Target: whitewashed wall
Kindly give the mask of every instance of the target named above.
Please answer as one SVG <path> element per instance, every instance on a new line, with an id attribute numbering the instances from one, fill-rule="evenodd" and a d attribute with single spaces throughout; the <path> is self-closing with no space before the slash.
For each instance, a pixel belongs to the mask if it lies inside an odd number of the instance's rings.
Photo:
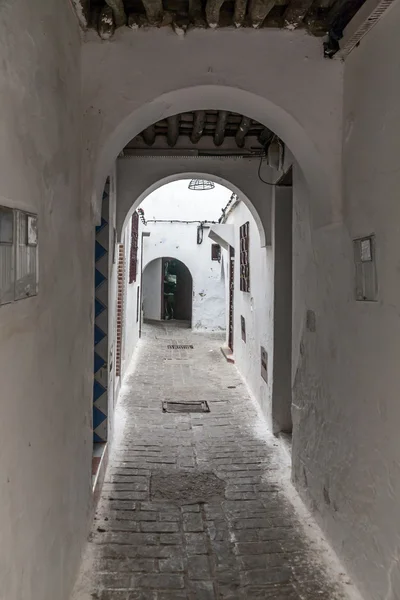
<path id="1" fill-rule="evenodd" d="M 214 332 L 225 330 L 225 290 L 222 266 L 219 262 L 211 260 L 211 241 L 206 237 L 208 229 L 205 229 L 203 244 L 196 244 L 197 224 L 181 224 L 175 223 L 169 224 L 149 223 L 145 229 L 150 232 L 150 237 L 144 240 L 144 266 L 161 257 L 169 257 L 177 259 L 184 263 L 191 273 L 193 282 L 192 324 L 193 330 Z M 153 286 L 150 293 L 160 295 L 161 291 L 160 279 L 158 277 L 153 280 Z"/>
<path id="2" fill-rule="evenodd" d="M 260 247 L 260 238 L 257 226 L 249 210 L 243 202 L 239 202 L 227 216 L 226 223 L 234 226 L 235 253 L 234 290 L 234 355 L 235 363 L 259 404 L 271 427 L 272 427 L 272 408 L 271 404 L 272 390 L 273 337 L 273 253 L 271 247 L 265 248 Z M 240 290 L 240 244 L 239 227 L 248 221 L 250 225 L 250 292 L 244 292 Z M 268 384 L 261 376 L 261 345 L 268 352 Z M 226 287 L 227 311 L 229 299 L 229 253 L 224 250 L 224 269 L 226 273 Z M 242 341 L 241 330 L 241 316 L 245 317 L 246 327 L 246 342 Z"/>
<path id="3" fill-rule="evenodd" d="M 151 236 L 144 239 L 144 256 L 143 267 L 154 269 L 153 260 L 164 257 L 171 257 L 179 260 L 185 264 L 191 273 L 193 281 L 192 326 L 194 330 L 211 332 L 225 330 L 225 294 L 222 264 L 211 259 L 211 241 L 208 237 L 208 228 L 204 229 L 202 244 L 197 244 L 197 232 L 198 222 L 190 223 L 190 221 L 217 221 L 230 198 L 231 192 L 226 188 L 217 184 L 214 189 L 205 191 L 193 191 L 188 189 L 189 179 L 170 183 L 151 193 L 141 204 L 147 223 L 145 229 Z M 151 283 L 147 278 L 147 292 L 150 297 L 161 296 L 161 279 L 157 275 Z M 159 222 L 160 220 L 177 220 L 181 222 Z M 149 222 L 154 219 L 158 222 Z M 146 302 L 144 308 L 146 314 Z"/>
<path id="4" fill-rule="evenodd" d="M 310 286 L 310 274 L 315 268 L 315 253 L 304 254 L 304 243 L 314 248 L 317 242 L 329 258 L 318 273 L 318 286 L 309 290 L 309 308 L 317 308 L 317 331 L 313 334 L 304 330 L 302 337 L 302 355 L 297 376 L 299 430 L 303 432 L 297 439 L 295 464 L 298 480 L 305 497 L 309 497 L 324 527 L 367 600 L 395 600 L 400 597 L 400 515 L 399 511 L 400 483 L 399 404 L 400 374 L 400 296 L 399 257 L 400 211 L 399 197 L 400 183 L 399 159 L 400 153 L 400 41 L 398 31 L 400 4 L 396 3 L 345 60 L 343 142 L 344 185 L 343 222 L 322 235 L 314 235 L 306 225 L 308 218 L 306 203 L 298 203 L 296 252 L 301 253 L 303 286 Z M 376 261 L 378 284 L 378 302 L 355 302 L 355 274 L 352 240 L 373 233 L 376 237 Z M 306 379 L 305 373 L 322 348 L 326 348 L 327 359 Z M 316 305 L 315 298 L 323 296 L 322 301 Z"/>
<path id="5" fill-rule="evenodd" d="M 0 393 L 2 408 L 0 427 L 0 508 L 1 530 L 0 561 L 1 597 L 5 600 L 68 600 L 88 528 L 91 511 L 92 396 L 93 384 L 93 320 L 94 225 L 89 206 L 89 196 L 82 197 L 80 161 L 82 130 L 80 36 L 77 22 L 69 3 L 62 0 L 17 1 L 2 3 L 0 11 L 0 85 L 2 98 L 0 116 L 0 204 L 37 213 L 39 226 L 39 292 L 37 296 L 0 307 Z"/>
<path id="6" fill-rule="evenodd" d="M 131 218 L 128 225 L 125 229 L 123 239 L 125 254 L 124 300 L 123 305 L 123 330 L 122 353 L 122 369 L 121 373 L 123 378 L 131 360 L 139 339 L 140 321 L 140 301 L 141 273 L 142 233 L 142 225 L 140 219 L 139 220 L 137 262 L 137 273 L 135 282 L 129 283 L 130 260 L 131 242 Z M 138 305 L 138 296 L 139 298 L 139 308 Z"/>

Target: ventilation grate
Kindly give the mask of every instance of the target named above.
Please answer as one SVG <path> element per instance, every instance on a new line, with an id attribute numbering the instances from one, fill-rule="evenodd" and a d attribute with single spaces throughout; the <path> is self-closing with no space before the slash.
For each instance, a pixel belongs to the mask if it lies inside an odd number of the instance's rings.
<path id="1" fill-rule="evenodd" d="M 348 27 L 349 33 L 345 30 L 345 38 L 341 45 L 341 49 L 334 58 L 345 59 L 360 41 L 373 27 L 383 16 L 390 7 L 394 4 L 394 0 L 368 0 L 351 22 Z"/>
<path id="2" fill-rule="evenodd" d="M 210 412 L 209 404 L 205 401 L 184 402 L 168 401 L 162 401 L 162 411 L 165 413 L 200 413 L 204 412 L 206 413 Z"/>
<path id="3" fill-rule="evenodd" d="M 193 345 L 187 345 L 169 344 L 171 345 L 167 345 L 168 350 L 169 349 L 176 350 L 191 350 L 193 349 Z"/>

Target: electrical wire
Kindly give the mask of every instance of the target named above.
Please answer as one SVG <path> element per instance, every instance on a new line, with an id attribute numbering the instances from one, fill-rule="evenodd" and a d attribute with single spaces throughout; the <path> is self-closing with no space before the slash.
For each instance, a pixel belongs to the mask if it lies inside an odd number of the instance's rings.
<path id="1" fill-rule="evenodd" d="M 272 183 L 264 180 L 261 176 L 261 169 L 263 158 L 265 158 L 265 155 L 261 155 L 258 169 L 258 177 L 262 183 L 263 183 L 271 187 L 277 187 L 278 184 L 276 183 Z"/>

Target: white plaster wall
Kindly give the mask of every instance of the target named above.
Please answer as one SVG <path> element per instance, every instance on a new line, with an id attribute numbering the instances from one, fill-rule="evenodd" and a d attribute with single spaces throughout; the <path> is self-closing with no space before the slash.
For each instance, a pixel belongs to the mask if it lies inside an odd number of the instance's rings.
<path id="1" fill-rule="evenodd" d="M 225 286 L 223 277 L 222 264 L 211 260 L 211 240 L 207 238 L 208 229 L 204 230 L 203 244 L 197 244 L 197 225 L 176 223 L 167 224 L 159 223 L 147 223 L 146 230 L 150 232 L 150 237 L 144 239 L 144 268 L 155 259 L 163 257 L 171 257 L 179 260 L 185 264 L 191 273 L 193 282 L 192 326 L 193 330 L 215 332 L 225 330 Z M 154 280 L 153 294 L 160 294 L 160 280 Z"/>
<path id="2" fill-rule="evenodd" d="M 139 220 L 137 262 L 137 274 L 135 282 L 129 283 L 130 254 L 131 242 L 131 219 L 124 231 L 125 268 L 124 291 L 123 324 L 122 373 L 123 378 L 131 360 L 139 339 L 140 319 L 140 311 L 138 319 L 138 307 L 137 303 L 138 293 L 138 287 L 140 295 L 141 277 L 142 227 L 140 219 Z"/>
<path id="3" fill-rule="evenodd" d="M 104 43 L 94 31 L 87 32 L 83 50 L 83 87 L 85 110 L 84 143 L 89 163 L 85 173 L 85 181 L 99 192 L 112 162 L 126 143 L 152 122 L 182 111 L 209 108 L 237 111 L 258 120 L 271 128 L 286 142 L 304 171 L 311 190 L 314 222 L 320 225 L 335 219 L 340 208 L 341 172 L 342 64 L 338 61 L 325 61 L 321 39 L 314 38 L 301 31 L 271 30 L 226 29 L 215 31 L 198 29 L 189 31 L 183 39 L 166 28 L 151 31 L 120 28 L 110 43 Z"/>
<path id="4" fill-rule="evenodd" d="M 260 248 L 260 239 L 257 226 L 250 212 L 243 202 L 239 202 L 228 215 L 225 223 L 234 225 L 235 253 L 234 292 L 234 355 L 235 363 L 261 408 L 272 429 L 271 397 L 272 391 L 273 339 L 273 251 L 271 247 L 265 248 Z M 241 292 L 240 287 L 240 240 L 239 227 L 248 221 L 250 225 L 250 292 Z M 261 376 L 261 345 L 265 348 L 268 354 L 268 384 Z M 226 274 L 226 294 L 229 299 L 229 259 L 228 252 L 224 250 L 224 267 Z M 241 338 L 241 315 L 246 319 L 246 343 Z"/>
<path id="5" fill-rule="evenodd" d="M 161 320 L 161 296 L 162 274 L 162 259 L 160 258 L 148 263 L 143 273 L 143 318 L 151 320 Z"/>
<path id="6" fill-rule="evenodd" d="M 325 237 L 325 254 L 337 259 L 339 267 L 331 267 L 326 273 L 325 281 L 334 288 L 335 307 L 329 302 L 331 320 L 325 329 L 323 343 L 330 349 L 331 361 L 325 367 L 325 392 L 322 398 L 311 398 L 312 406 L 307 414 L 319 434 L 313 436 L 311 447 L 307 448 L 304 440 L 300 452 L 311 480 L 313 500 L 335 544 L 368 600 L 395 600 L 400 597 L 399 541 L 400 531 L 398 500 L 400 493 L 400 453 L 398 426 L 400 415 L 398 392 L 400 385 L 398 362 L 400 351 L 400 303 L 399 256 L 400 206 L 398 200 L 400 185 L 399 159 L 400 153 L 400 110 L 399 101 L 400 43 L 398 33 L 400 5 L 396 2 L 391 10 L 372 30 L 345 61 L 344 124 L 344 228 Z M 379 292 L 377 303 L 356 302 L 354 298 L 354 272 L 352 239 L 372 233 L 376 235 L 376 260 Z"/>
<path id="7" fill-rule="evenodd" d="M 258 177 L 259 160 L 255 159 L 231 157 L 155 157 L 151 158 L 125 157 L 117 160 L 118 184 L 117 228 L 119 234 L 126 220 L 127 216 L 143 202 L 149 202 L 149 194 L 164 184 L 182 177 L 208 178 L 219 184 L 219 189 L 223 186 L 239 194 L 248 207 L 257 224 L 260 236 L 260 245 L 271 244 L 271 224 L 272 188 L 262 183 Z M 192 192 L 187 198 L 201 198 L 203 202 L 208 202 L 207 198 L 214 198 L 213 192 Z M 264 164 L 262 170 L 262 174 L 265 179 L 273 181 L 277 177 L 274 171 Z M 191 209 L 187 202 L 187 218 L 196 218 L 197 208 Z M 217 201 L 220 207 L 229 200 L 230 192 L 226 192 L 225 198 L 221 198 Z M 214 220 L 215 212 L 207 212 L 209 219 Z M 288 152 L 288 160 L 292 159 Z M 168 214 L 168 209 L 164 213 L 159 214 Z"/>
<path id="8" fill-rule="evenodd" d="M 25 209 L 39 215 L 39 296 L 0 307 L 0 385 L 3 414 L 0 424 L 0 504 L 1 526 L 0 562 L 1 597 L 5 600 L 68 600 L 89 523 L 91 492 L 93 349 L 93 314 L 94 226 L 87 203 L 81 196 L 80 165 L 82 123 L 80 97 L 81 90 L 80 43 L 78 24 L 69 4 L 63 0 L 18 0 L 2 4 L 0 11 L 0 85 L 2 98 L 0 116 L 0 204 Z"/>

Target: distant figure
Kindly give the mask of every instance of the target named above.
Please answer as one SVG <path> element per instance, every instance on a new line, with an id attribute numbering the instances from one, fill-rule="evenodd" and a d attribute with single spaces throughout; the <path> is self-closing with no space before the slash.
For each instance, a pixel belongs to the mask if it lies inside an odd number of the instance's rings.
<path id="1" fill-rule="evenodd" d="M 176 290 L 176 275 L 171 274 L 167 273 L 164 278 L 164 309 L 165 319 L 169 320 L 174 318 L 175 290 Z"/>

